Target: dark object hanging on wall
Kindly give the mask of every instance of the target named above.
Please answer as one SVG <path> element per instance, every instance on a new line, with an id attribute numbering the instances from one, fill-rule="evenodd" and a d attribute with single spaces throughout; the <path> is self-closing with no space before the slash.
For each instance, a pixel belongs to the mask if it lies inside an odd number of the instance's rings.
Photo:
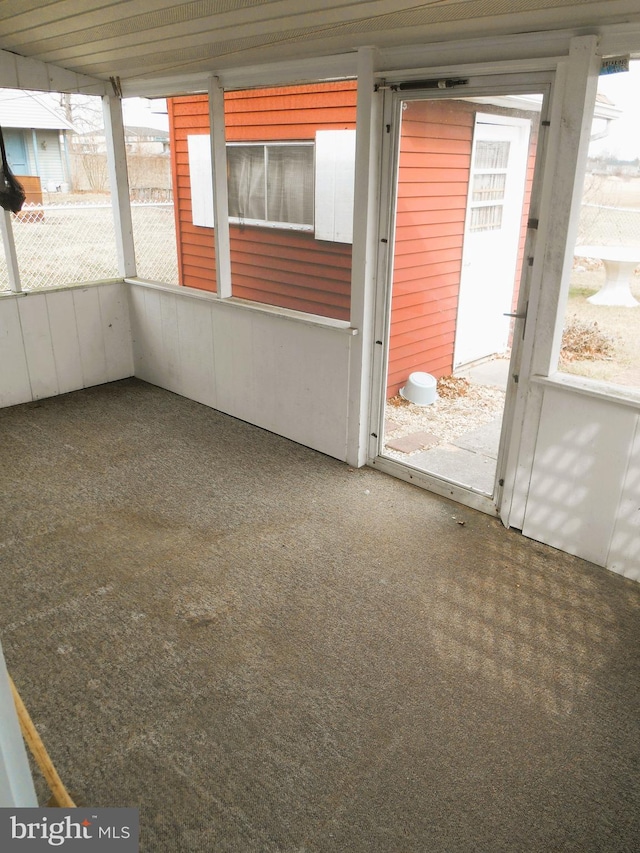
<path id="1" fill-rule="evenodd" d="M 26 196 L 25 191 L 20 183 L 14 176 L 9 167 L 7 160 L 3 135 L 1 126 L 0 129 L 0 143 L 1 155 L 0 178 L 0 206 L 5 210 L 17 213 L 22 209 Z"/>

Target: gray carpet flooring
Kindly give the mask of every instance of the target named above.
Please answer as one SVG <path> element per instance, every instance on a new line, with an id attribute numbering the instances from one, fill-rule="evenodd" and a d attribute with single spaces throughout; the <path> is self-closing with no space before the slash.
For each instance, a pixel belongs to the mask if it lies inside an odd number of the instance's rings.
<path id="1" fill-rule="evenodd" d="M 499 522 L 369 469 L 356 469 L 135 379 L 0 411 L 0 467 L 2 484 L 0 634 L 9 668 L 64 781 L 83 805 L 140 807 L 141 850 L 309 853 L 580 851 L 584 853 L 630 853 L 639 849 L 639 585 L 502 528 Z"/>

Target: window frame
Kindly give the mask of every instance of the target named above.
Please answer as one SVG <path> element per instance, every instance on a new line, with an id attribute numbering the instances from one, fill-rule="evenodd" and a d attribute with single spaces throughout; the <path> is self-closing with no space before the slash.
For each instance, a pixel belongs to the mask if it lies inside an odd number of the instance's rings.
<path id="1" fill-rule="evenodd" d="M 568 370 L 569 362 L 563 363 L 561 358 L 562 338 L 565 326 L 570 317 L 570 307 L 569 303 L 573 268 L 576 258 L 581 257 L 574 252 L 580 242 L 577 235 L 581 209 L 585 206 L 585 185 L 589 170 L 588 160 L 591 143 L 590 132 L 596 116 L 600 75 L 595 75 L 595 93 L 592 107 L 584 113 L 589 120 L 583 130 L 583 141 L 585 146 L 584 159 L 576 175 L 579 191 L 571 202 L 572 218 L 572 230 L 565 244 L 565 267 L 562 277 L 562 291 L 556 306 L 555 344 L 551 357 L 548 371 L 542 372 L 535 377 L 536 381 L 543 378 L 550 384 L 556 383 L 582 394 L 618 403 L 631 404 L 637 408 L 640 403 L 640 384 L 617 383 L 612 379 L 586 375 Z M 629 60 L 640 68 L 640 52 L 636 50 L 629 53 Z M 610 209 L 625 209 L 613 205 Z M 598 57 L 600 62 L 607 57 Z M 634 306 L 640 312 L 640 307 Z M 604 242 L 601 247 L 606 247 Z"/>

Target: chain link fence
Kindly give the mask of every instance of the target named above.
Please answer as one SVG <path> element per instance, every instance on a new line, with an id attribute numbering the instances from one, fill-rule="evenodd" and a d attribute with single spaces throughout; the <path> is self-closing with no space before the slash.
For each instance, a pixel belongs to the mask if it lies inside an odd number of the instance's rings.
<path id="1" fill-rule="evenodd" d="M 624 246 L 632 248 L 640 247 L 640 208 L 627 208 L 587 203 L 582 205 L 578 229 L 578 237 L 576 241 L 578 245 Z"/>
<path id="2" fill-rule="evenodd" d="M 117 257 L 113 214 L 111 204 L 60 204 L 25 206 L 21 212 L 11 217 L 22 290 L 31 290 L 118 277 Z M 175 224 L 172 203 L 137 203 L 132 204 L 132 220 L 138 277 L 173 284 L 178 284 Z M 0 243 L 0 290 L 9 290 L 8 273 L 4 249 Z"/>

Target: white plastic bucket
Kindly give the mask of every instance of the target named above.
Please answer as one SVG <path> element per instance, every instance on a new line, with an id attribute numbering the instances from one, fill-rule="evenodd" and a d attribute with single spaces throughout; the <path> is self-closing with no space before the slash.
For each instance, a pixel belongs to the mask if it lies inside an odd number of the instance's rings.
<path id="1" fill-rule="evenodd" d="M 405 399 L 415 404 L 424 406 L 432 404 L 437 399 L 437 382 L 434 376 L 430 374 L 422 372 L 414 372 L 409 377 L 404 387 L 400 389 L 400 395 Z"/>

